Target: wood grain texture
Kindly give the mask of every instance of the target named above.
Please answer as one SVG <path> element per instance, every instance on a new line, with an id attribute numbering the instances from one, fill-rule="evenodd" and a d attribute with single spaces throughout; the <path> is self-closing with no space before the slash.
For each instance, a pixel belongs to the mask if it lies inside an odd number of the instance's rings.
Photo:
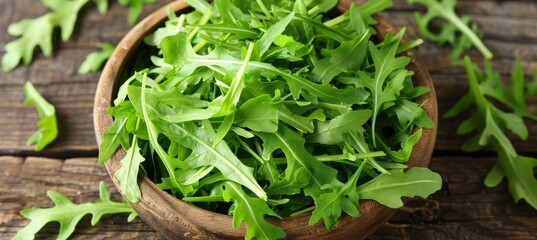
<path id="1" fill-rule="evenodd" d="M 453 157 L 433 157 L 430 167 L 442 175 L 444 182 L 443 189 L 427 199 L 415 199 L 407 201 L 406 206 L 398 210 L 388 223 L 373 234 L 369 239 L 429 239 L 433 240 L 456 239 L 533 239 L 537 234 L 537 212 L 525 203 L 514 204 L 510 196 L 506 194 L 507 188 L 505 183 L 496 188 L 488 189 L 482 185 L 483 177 L 495 160 L 487 157 L 474 158 L 455 156 Z M 8 239 L 29 221 L 17 214 L 21 209 L 35 206 L 50 207 L 53 203 L 45 196 L 48 189 L 64 193 L 76 203 L 91 201 L 98 198 L 98 181 L 105 181 L 112 191 L 112 199 L 119 199 L 119 193 L 114 189 L 103 165 L 98 164 L 96 158 L 55 159 L 30 157 L 26 158 L 5 156 L 0 158 L 0 183 L 0 239 Z M 105 216 L 97 226 L 91 227 L 89 218 L 84 218 L 75 233 L 73 239 L 108 239 L 112 237 L 119 239 L 158 239 L 162 238 L 139 218 L 132 223 L 127 223 L 125 214 L 117 216 Z M 50 224 L 39 235 L 39 239 L 50 239 L 57 235 L 57 225 Z"/>
<path id="2" fill-rule="evenodd" d="M 0 157 L 0 196 L 0 239 L 9 239 L 16 231 L 28 222 L 17 213 L 23 208 L 34 206 L 52 206 L 45 193 L 49 189 L 64 192 L 76 202 L 92 201 L 98 197 L 98 181 L 103 180 L 112 186 L 103 166 L 97 164 L 95 158 L 72 158 L 77 157 L 96 157 L 97 151 L 92 122 L 93 101 L 99 73 L 77 76 L 76 70 L 87 54 L 95 50 L 98 42 L 118 43 L 131 27 L 126 23 L 127 9 L 112 1 L 109 13 L 100 15 L 93 6 L 85 8 L 77 24 L 78 29 L 69 42 L 55 44 L 54 56 L 47 58 L 38 53 L 31 66 L 18 68 L 9 73 L 0 72 Z M 426 200 L 413 200 L 397 212 L 387 224 L 373 235 L 370 239 L 535 239 L 537 235 L 536 212 L 525 203 L 513 204 L 505 183 L 495 189 L 488 189 L 482 185 L 483 178 L 494 161 L 490 152 L 468 155 L 459 151 L 459 147 L 467 137 L 454 134 L 461 118 L 447 120 L 440 118 L 438 137 L 431 168 L 441 173 L 445 181 L 443 190 Z M 485 42 L 495 54 L 494 66 L 507 78 L 514 63 L 515 52 L 520 54 L 525 72 L 530 73 L 537 64 L 537 0 L 459 0 L 457 11 L 472 15 L 486 38 Z M 448 48 L 426 43 L 416 49 L 419 55 L 425 59 L 435 84 L 438 97 L 440 117 L 466 92 L 467 86 L 464 70 L 450 65 Z M 45 97 L 57 107 L 61 130 L 59 139 L 43 152 L 35 153 L 31 147 L 25 145 L 26 139 L 36 130 L 37 114 L 33 108 L 22 106 L 22 84 L 27 80 L 32 81 Z M 124 216 L 104 217 L 102 223 L 92 229 L 87 218 L 73 239 L 160 239 L 159 235 L 140 220 L 127 224 Z M 24 18 L 36 17 L 46 12 L 46 8 L 34 0 L 0 0 L 0 55 L 4 54 L 4 46 L 15 38 L 5 33 L 9 24 Z M 420 37 L 410 12 L 424 10 L 420 7 L 407 5 L 404 0 L 395 0 L 394 8 L 382 14 L 400 27 L 406 26 L 409 36 Z M 537 123 L 527 122 L 531 134 L 528 141 L 514 140 L 517 150 L 536 157 Z M 58 227 L 50 224 L 38 238 L 53 240 Z M 143 12 L 144 17 L 171 0 L 158 0 L 155 4 L 148 5 Z M 530 110 L 537 113 L 537 98 L 531 98 Z M 57 159 L 27 158 L 17 156 L 49 156 Z M 472 58 L 479 59 L 477 51 L 468 51 Z M 116 200 L 120 196 L 114 193 Z"/>

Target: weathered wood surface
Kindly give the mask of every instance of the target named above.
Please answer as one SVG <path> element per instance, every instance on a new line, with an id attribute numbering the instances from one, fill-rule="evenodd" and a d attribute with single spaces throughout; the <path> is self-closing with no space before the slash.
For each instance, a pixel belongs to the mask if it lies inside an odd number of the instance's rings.
<path id="1" fill-rule="evenodd" d="M 531 239 L 537 236 L 537 211 L 533 210 L 525 203 L 515 204 L 506 192 L 506 183 L 494 189 L 485 189 L 482 184 L 482 177 L 495 160 L 488 158 L 446 157 L 434 157 L 430 167 L 441 174 L 445 182 L 442 190 L 427 199 L 415 199 L 408 201 L 405 207 L 401 208 L 391 220 L 374 234 L 370 239 Z M 55 190 L 63 193 L 77 203 L 98 199 L 98 183 L 105 180 L 117 201 L 119 194 L 112 187 L 111 181 L 102 165 L 98 164 L 95 158 L 54 159 L 33 157 L 24 158 L 4 156 L 0 158 L 0 183 L 0 225 L 0 238 L 13 237 L 17 230 L 29 222 L 18 214 L 21 209 L 36 206 L 51 207 L 52 203 L 46 196 L 47 190 Z M 159 235 L 138 219 L 131 223 L 126 223 L 126 216 L 105 216 L 97 226 L 91 228 L 88 217 L 77 229 L 74 239 L 106 239 L 110 237 L 116 237 L 120 239 L 158 239 Z M 40 233 L 39 238 L 51 238 L 57 234 L 57 225 L 50 224 Z"/>
<path id="2" fill-rule="evenodd" d="M 56 44 L 53 56 L 47 58 L 38 53 L 32 65 L 18 68 L 9 73 L 0 73 L 0 239 L 7 239 L 28 222 L 18 214 L 21 209 L 36 206 L 52 206 L 45 193 L 49 189 L 63 192 L 78 203 L 98 198 L 98 182 L 103 180 L 112 186 L 103 166 L 96 163 L 97 148 L 93 131 L 92 116 L 93 98 L 99 74 L 77 75 L 76 70 L 87 54 L 98 49 L 94 46 L 99 42 L 117 43 L 130 28 L 126 22 L 127 9 L 112 1 L 109 12 L 102 16 L 91 5 L 85 9 L 79 19 L 76 32 L 70 41 Z M 412 200 L 393 217 L 389 223 L 375 234 L 371 239 L 537 239 L 537 211 L 533 210 L 525 203 L 514 204 L 504 182 L 500 187 L 489 189 L 482 185 L 483 177 L 494 161 L 490 153 L 468 155 L 459 151 L 459 147 L 466 137 L 454 134 L 460 119 L 448 120 L 441 119 L 435 154 L 430 168 L 440 172 L 445 182 L 443 190 L 427 200 Z M 462 13 L 472 15 L 485 37 L 485 42 L 496 56 L 493 63 L 503 76 L 508 77 L 514 62 L 516 52 L 520 54 L 525 72 L 530 73 L 537 65 L 537 1 L 528 0 L 524 1 L 461 0 L 457 9 Z M 426 43 L 418 48 L 419 54 L 425 59 L 435 82 L 441 117 L 466 91 L 467 86 L 464 69 L 451 66 L 447 57 L 450 49 Z M 33 108 L 23 106 L 22 84 L 29 79 L 47 99 L 57 107 L 61 132 L 57 141 L 43 152 L 37 153 L 25 144 L 27 138 L 36 130 L 37 114 Z M 87 218 L 77 231 L 74 239 L 108 239 L 112 237 L 128 239 L 159 239 L 158 235 L 140 220 L 127 224 L 124 216 L 104 217 L 102 222 L 95 227 L 91 227 Z M 15 38 L 7 34 L 8 25 L 21 19 L 39 16 L 48 10 L 34 0 L 0 0 L 0 55 L 3 55 L 4 46 Z M 404 0 L 397 0 L 392 10 L 383 13 L 399 27 L 406 26 L 410 36 L 416 37 L 420 36 L 410 13 L 423 8 L 407 5 Z M 517 150 L 536 157 L 537 123 L 527 122 L 530 132 L 529 141 L 514 140 Z M 58 225 L 50 225 L 38 238 L 53 238 Z M 160 0 L 144 9 L 144 16 L 160 7 L 169 1 Z M 537 98 L 531 98 L 530 110 L 537 113 Z M 469 51 L 472 58 L 479 59 L 477 51 Z M 55 159 L 36 158 L 27 156 L 47 156 Z"/>

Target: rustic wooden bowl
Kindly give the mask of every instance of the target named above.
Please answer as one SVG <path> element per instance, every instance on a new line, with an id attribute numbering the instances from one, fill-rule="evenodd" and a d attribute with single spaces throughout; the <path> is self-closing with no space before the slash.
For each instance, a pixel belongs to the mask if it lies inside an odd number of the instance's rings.
<path id="1" fill-rule="evenodd" d="M 141 201 L 131 205 L 139 214 L 144 221 L 158 231 L 163 237 L 173 239 L 242 239 L 245 234 L 244 223 L 237 231 L 232 228 L 232 217 L 202 209 L 188 204 L 161 190 L 147 177 L 141 174 L 139 180 L 142 197 Z M 133 28 L 121 41 L 109 60 L 104 69 L 97 88 L 94 109 L 94 120 L 97 143 L 102 143 L 102 134 L 113 121 L 112 117 L 107 114 L 107 109 L 111 107 L 123 72 L 143 40 L 144 36 L 152 32 L 167 19 L 167 9 L 171 8 L 177 12 L 188 8 L 186 3 L 182 0 L 175 1 L 153 13 Z M 341 217 L 340 222 L 333 231 L 328 231 L 322 223 L 311 226 L 308 223 L 311 214 L 307 213 L 294 217 L 288 217 L 281 220 L 271 220 L 274 224 L 283 228 L 289 239 L 358 239 L 365 238 L 379 228 L 394 214 L 396 210 L 385 207 L 374 201 L 360 201 L 360 217 L 356 218 L 345 215 Z M 432 80 L 422 60 L 412 50 L 406 53 L 412 60 L 409 69 L 415 72 L 414 78 L 415 84 L 428 87 L 431 91 L 427 94 L 420 97 L 419 102 L 425 101 L 424 108 L 435 124 L 437 124 L 437 102 Z M 436 137 L 436 128 L 434 129 L 424 129 L 421 140 L 415 145 L 408 166 L 428 166 L 431 157 Z M 104 164 L 110 176 L 118 169 L 120 161 L 125 154 L 124 150 L 118 150 L 112 158 Z M 377 29 L 381 37 L 388 32 L 397 32 L 396 28 L 385 19 L 377 15 L 379 22 Z M 341 0 L 338 5 L 339 10 L 348 10 L 352 0 Z"/>

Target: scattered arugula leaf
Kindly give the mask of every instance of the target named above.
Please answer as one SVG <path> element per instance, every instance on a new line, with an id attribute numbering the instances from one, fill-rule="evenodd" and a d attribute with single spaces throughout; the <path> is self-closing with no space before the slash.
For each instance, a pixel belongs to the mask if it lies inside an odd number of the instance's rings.
<path id="1" fill-rule="evenodd" d="M 107 43 L 99 43 L 97 46 L 103 50 L 99 52 L 94 52 L 89 54 L 79 68 L 78 71 L 79 74 L 86 74 L 92 72 L 97 72 L 103 65 L 108 59 L 111 55 L 115 48 L 115 46 L 111 44 Z"/>
<path id="2" fill-rule="evenodd" d="M 67 41 L 72 35 L 79 11 L 90 0 L 42 0 L 43 4 L 53 11 L 34 19 L 24 19 L 16 23 L 11 24 L 8 28 L 8 33 L 19 38 L 8 43 L 5 47 L 5 53 L 2 59 L 3 72 L 7 72 L 13 70 L 19 63 L 22 60 L 25 65 L 28 65 L 32 60 L 35 48 L 39 47 L 42 52 L 45 56 L 50 56 L 52 49 L 52 38 L 53 30 L 58 26 L 61 30 L 61 37 L 63 41 Z"/>
<path id="3" fill-rule="evenodd" d="M 463 150 L 474 151 L 490 146 L 494 147 L 498 155 L 497 161 L 486 177 L 484 182 L 487 187 L 495 187 L 506 177 L 509 188 L 515 202 L 524 199 L 528 204 L 537 210 L 537 195 L 535 191 L 537 187 L 537 180 L 534 174 L 534 170 L 537 166 L 537 159 L 519 155 L 504 131 L 508 129 L 513 133 L 523 139 L 527 138 L 527 130 L 522 117 L 534 118 L 534 115 L 525 116 L 525 111 L 520 111 L 526 105 L 510 99 L 505 102 L 506 98 L 514 97 L 518 94 L 523 94 L 519 97 L 525 98 L 523 92 L 526 87 L 521 67 L 517 60 L 513 74 L 513 82 L 510 88 L 504 88 L 498 75 L 492 71 L 490 65 L 487 61 L 485 74 L 473 63 L 467 55 L 464 60 L 469 83 L 469 93 L 458 101 L 456 105 L 446 113 L 445 117 L 453 117 L 461 114 L 472 105 L 477 106 L 477 111 L 466 120 L 460 124 L 457 130 L 458 134 L 467 134 L 473 132 L 477 132 L 476 136 L 470 138 L 463 144 Z M 512 109 L 516 113 L 506 113 L 489 100 L 487 96 L 499 101 Z M 492 86 L 496 86 L 493 90 Z"/>
<path id="4" fill-rule="evenodd" d="M 119 4 L 122 5 L 128 5 L 130 8 L 128 16 L 128 22 L 131 26 L 132 25 L 137 21 L 142 12 L 144 5 L 149 3 L 153 3 L 157 0 L 118 0 Z"/>
<path id="5" fill-rule="evenodd" d="M 110 199 L 110 193 L 104 182 L 100 182 L 99 188 L 100 194 L 100 199 L 93 202 L 78 204 L 74 204 L 67 196 L 55 191 L 48 191 L 47 194 L 52 201 L 54 202 L 55 206 L 51 208 L 31 208 L 22 210 L 21 215 L 31 220 L 30 224 L 19 230 L 12 240 L 19 240 L 34 239 L 36 233 L 44 227 L 48 223 L 57 221 L 60 225 L 60 230 L 57 239 L 67 239 L 74 231 L 76 226 L 85 215 L 92 214 L 91 225 L 93 226 L 97 224 L 103 215 L 109 214 L 128 213 L 128 221 L 131 222 L 138 215 L 126 202 L 115 202 Z"/>
<path id="6" fill-rule="evenodd" d="M 38 123 L 39 129 L 28 139 L 27 144 L 29 145 L 36 144 L 35 149 L 37 151 L 41 151 L 49 144 L 57 138 L 58 132 L 57 122 L 56 115 L 55 107 L 44 99 L 39 93 L 36 89 L 31 82 L 27 81 L 23 87 L 23 92 L 26 97 L 24 101 L 24 105 L 34 105 L 38 113 L 40 119 Z"/>
<path id="7" fill-rule="evenodd" d="M 90 0 L 41 0 L 44 5 L 51 9 L 51 11 L 39 17 L 32 19 L 24 19 L 18 22 L 11 24 L 8 28 L 8 33 L 18 38 L 6 44 L 5 49 L 5 53 L 2 59 L 2 68 L 4 72 L 9 72 L 18 66 L 21 61 L 26 65 L 30 64 L 34 55 L 35 49 L 39 47 L 44 56 L 49 56 L 52 52 L 52 40 L 55 27 L 60 28 L 62 41 L 67 41 L 73 33 L 79 12 Z M 130 10 L 128 18 L 129 24 L 134 24 L 139 17 L 145 4 L 152 3 L 156 0 L 118 0 L 121 5 L 126 5 L 130 6 Z M 98 67 L 97 59 L 105 59 L 105 52 L 111 51 L 109 46 L 99 45 L 105 51 L 98 57 L 94 55 L 93 64 L 88 63 L 80 72 L 85 73 L 92 71 Z M 108 0 L 91 0 L 96 6 L 101 14 L 107 13 L 108 8 Z"/>
<path id="8" fill-rule="evenodd" d="M 457 59 L 462 55 L 464 51 L 472 46 L 476 47 L 481 53 L 485 59 L 491 59 L 493 56 L 492 52 L 488 49 L 480 39 L 477 30 L 477 25 L 473 24 L 469 27 L 470 17 L 468 16 L 459 17 L 455 11 L 457 0 L 406 0 L 410 4 L 418 3 L 426 7 L 427 13 L 423 16 L 417 12 L 414 14 L 418 25 L 421 31 L 428 40 L 441 44 L 442 45 L 447 43 L 451 45 L 453 49 L 450 55 L 452 58 Z M 436 34 L 429 30 L 429 25 L 433 20 L 438 18 L 445 19 L 447 23 L 439 25 L 440 32 Z"/>

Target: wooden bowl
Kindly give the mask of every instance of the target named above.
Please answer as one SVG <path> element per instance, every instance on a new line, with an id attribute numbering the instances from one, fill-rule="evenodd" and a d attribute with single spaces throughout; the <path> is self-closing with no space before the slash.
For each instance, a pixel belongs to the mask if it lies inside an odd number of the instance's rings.
<path id="1" fill-rule="evenodd" d="M 131 205 L 139 214 L 144 221 L 158 231 L 163 237 L 173 239 L 242 239 L 245 234 L 244 224 L 237 230 L 232 228 L 232 217 L 202 209 L 188 204 L 161 190 L 145 175 L 140 174 L 139 181 L 142 197 L 139 202 Z M 123 72 L 145 36 L 153 31 L 167 19 L 167 9 L 171 8 L 177 12 L 188 8 L 186 3 L 181 0 L 173 2 L 153 13 L 138 24 L 123 38 L 107 63 L 100 78 L 96 93 L 94 109 L 94 121 L 96 137 L 98 145 L 102 142 L 102 134 L 113 121 L 112 117 L 106 113 L 111 106 Z M 285 230 L 288 239 L 358 239 L 365 238 L 379 228 L 394 214 L 396 210 L 388 208 L 374 201 L 360 201 L 360 217 L 356 218 L 343 215 L 334 230 L 328 231 L 321 222 L 311 227 L 308 223 L 311 214 L 307 213 L 294 217 L 289 217 L 279 220 L 270 221 Z M 431 89 L 429 93 L 420 97 L 419 102 L 427 100 L 423 107 L 433 122 L 437 125 L 437 102 L 432 80 L 422 60 L 412 50 L 406 53 L 412 60 L 408 68 L 416 73 L 413 77 L 415 85 L 425 86 Z M 417 166 L 428 166 L 431 157 L 436 137 L 436 128 L 434 129 L 424 129 L 421 139 L 415 146 L 408 164 L 410 167 Z M 105 165 L 110 176 L 119 168 L 120 161 L 125 154 L 124 150 L 118 150 L 115 154 Z M 389 32 L 397 32 L 396 28 L 385 19 L 377 16 L 378 22 L 377 30 L 382 36 Z M 347 10 L 350 6 L 352 0 L 341 0 L 338 5 L 338 10 Z"/>

